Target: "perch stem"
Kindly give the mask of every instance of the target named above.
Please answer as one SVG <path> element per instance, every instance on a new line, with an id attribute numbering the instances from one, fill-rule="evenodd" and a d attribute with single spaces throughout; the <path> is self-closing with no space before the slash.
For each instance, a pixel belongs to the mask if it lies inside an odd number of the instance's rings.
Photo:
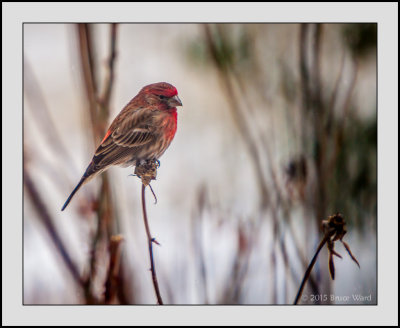
<path id="1" fill-rule="evenodd" d="M 151 267 L 151 271 L 153 283 L 157 299 L 157 303 L 160 305 L 163 305 L 163 303 L 160 292 L 157 277 L 154 263 L 153 252 L 153 242 L 158 243 L 153 239 L 151 235 L 147 217 L 147 215 L 145 197 L 145 191 L 146 185 L 142 183 L 142 203 L 143 217 L 147 236 L 148 242 L 150 261 Z"/>
<path id="2" fill-rule="evenodd" d="M 321 241 L 314 256 L 311 261 L 305 273 L 300 287 L 293 305 L 296 305 L 302 295 L 304 287 L 310 276 L 311 272 L 321 250 L 330 237 L 329 234 L 325 234 L 325 236 Z"/>

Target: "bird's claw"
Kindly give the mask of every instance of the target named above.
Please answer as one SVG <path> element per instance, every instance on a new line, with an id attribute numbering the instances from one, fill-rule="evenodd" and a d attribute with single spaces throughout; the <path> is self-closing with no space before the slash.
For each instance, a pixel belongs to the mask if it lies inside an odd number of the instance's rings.
<path id="1" fill-rule="evenodd" d="M 134 172 L 142 181 L 142 182 L 145 186 L 149 185 L 151 180 L 155 180 L 156 179 L 157 171 L 157 163 L 154 161 L 145 161 L 147 162 L 137 164 L 135 167 L 135 171 Z"/>

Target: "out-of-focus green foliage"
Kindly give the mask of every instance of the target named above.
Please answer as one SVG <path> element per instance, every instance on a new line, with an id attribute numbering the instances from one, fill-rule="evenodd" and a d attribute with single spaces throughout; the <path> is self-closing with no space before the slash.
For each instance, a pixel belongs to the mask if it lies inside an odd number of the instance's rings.
<path id="1" fill-rule="evenodd" d="M 227 69 L 239 69 L 247 63 L 251 56 L 251 38 L 245 26 L 236 26 L 229 24 L 209 25 L 212 40 L 215 47 L 215 61 L 220 68 Z M 187 51 L 188 57 L 193 60 L 197 64 L 204 64 L 208 65 L 212 63 L 210 53 L 207 49 L 204 38 L 200 38 L 198 39 L 194 39 L 188 44 Z"/>
<path id="2" fill-rule="evenodd" d="M 328 188 L 331 192 L 330 198 L 332 208 L 340 208 L 346 215 L 348 223 L 354 225 L 362 230 L 365 226 L 366 221 L 377 209 L 377 200 L 376 196 L 377 184 L 377 176 L 376 172 L 377 168 L 377 131 L 376 120 L 363 121 L 353 118 L 349 118 L 348 124 L 344 132 L 342 144 L 339 150 L 338 157 L 334 170 L 332 181 L 330 181 L 332 188 Z M 373 220 L 374 225 L 377 223 Z M 369 219 L 368 223 L 371 223 Z"/>

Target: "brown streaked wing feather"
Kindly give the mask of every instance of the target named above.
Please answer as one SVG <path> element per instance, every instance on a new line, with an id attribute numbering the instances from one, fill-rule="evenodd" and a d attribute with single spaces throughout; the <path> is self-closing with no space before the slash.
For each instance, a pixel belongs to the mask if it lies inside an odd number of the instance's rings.
<path id="1" fill-rule="evenodd" d="M 126 109 L 118 115 L 112 124 L 109 130 L 113 131 L 109 137 L 98 147 L 93 158 L 95 165 L 99 168 L 104 166 L 123 163 L 126 159 L 134 157 L 138 149 L 135 149 L 153 141 L 155 138 L 155 127 L 148 123 L 152 121 L 152 112 L 145 108 L 139 108 L 135 111 L 132 111 L 128 114 Z"/>
<path id="2" fill-rule="evenodd" d="M 113 142 L 118 146 L 127 147 L 131 148 L 141 146 L 151 141 L 154 137 L 154 133 L 148 129 L 140 128 L 136 128 L 132 130 L 125 133 L 119 133 L 119 131 L 115 131 L 112 135 Z"/>
<path id="3" fill-rule="evenodd" d="M 136 152 L 134 148 L 120 147 L 115 145 L 108 153 L 96 155 L 92 158 L 95 164 L 95 170 L 99 170 L 112 165 L 119 165 L 129 161 L 134 157 Z"/>
<path id="4" fill-rule="evenodd" d="M 155 127 L 151 123 L 153 119 L 153 115 L 152 111 L 147 108 L 140 108 L 140 106 L 137 110 L 133 111 L 127 115 L 126 113 L 123 118 L 119 120 L 118 127 L 113 129 L 113 131 L 111 135 L 113 142 L 120 146 L 129 147 L 131 148 L 143 145 L 151 141 L 154 137 Z"/>

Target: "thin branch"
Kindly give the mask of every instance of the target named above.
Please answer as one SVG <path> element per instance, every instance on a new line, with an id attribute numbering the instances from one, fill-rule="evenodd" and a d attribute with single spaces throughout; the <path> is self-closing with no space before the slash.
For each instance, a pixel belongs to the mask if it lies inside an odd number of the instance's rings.
<path id="1" fill-rule="evenodd" d="M 327 234 L 321 241 L 314 256 L 307 269 L 305 273 L 299 289 L 295 300 L 294 303 L 294 305 L 298 304 L 298 302 L 301 296 L 306 283 L 308 280 L 310 276 L 311 272 L 319 254 L 319 253 L 327 241 L 328 241 L 329 237 Z"/>
<path id="2" fill-rule="evenodd" d="M 340 213 L 336 214 L 328 217 L 328 219 L 322 221 L 322 226 L 324 233 L 324 237 L 321 241 L 314 256 L 307 269 L 304 276 L 300 287 L 293 305 L 297 304 L 302 294 L 305 285 L 307 281 L 310 276 L 311 272 L 319 254 L 324 245 L 327 244 L 329 255 L 329 260 L 328 265 L 330 274 L 333 281 L 335 277 L 335 270 L 334 266 L 333 255 L 337 256 L 342 259 L 341 255 L 334 251 L 334 244 L 336 240 L 342 242 L 352 260 L 360 267 L 359 263 L 356 259 L 352 253 L 348 244 L 343 241 L 343 237 L 347 232 L 346 227 L 346 223 L 343 217 Z"/>
<path id="3" fill-rule="evenodd" d="M 52 149 L 53 152 L 59 154 L 56 156 L 61 157 L 61 164 L 66 165 L 69 169 L 71 173 L 77 173 L 77 168 L 71 160 L 71 156 L 69 156 L 69 150 L 65 145 L 57 129 L 45 98 L 43 91 L 30 63 L 26 56 L 24 56 L 24 91 L 27 101 L 31 104 L 32 112 L 32 116 L 49 145 Z M 71 182 L 64 174 L 60 177 L 69 183 Z"/>
<path id="4" fill-rule="evenodd" d="M 105 304 L 115 304 L 118 293 L 119 275 L 121 256 L 121 242 L 125 239 L 120 235 L 114 235 L 110 237 L 109 245 L 110 259 L 109 263 L 109 267 L 107 277 L 105 284 Z"/>
<path id="5" fill-rule="evenodd" d="M 206 266 L 202 239 L 203 237 L 203 225 L 204 227 L 203 216 L 204 212 L 207 208 L 208 204 L 206 188 L 203 184 L 199 190 L 197 196 L 197 207 L 195 211 L 192 216 L 191 225 L 192 239 L 193 243 L 194 257 L 197 266 L 200 273 L 201 284 L 199 284 L 199 289 L 203 294 L 204 301 L 203 304 L 209 304 L 208 288 L 207 271 Z"/>
<path id="6" fill-rule="evenodd" d="M 114 78 L 114 64 L 116 57 L 116 44 L 117 28 L 116 24 L 111 24 L 110 44 L 111 42 L 110 52 L 108 62 L 108 70 L 105 82 L 103 95 L 99 97 L 99 89 L 97 81 L 98 69 L 94 59 L 96 52 L 93 46 L 93 42 L 90 24 L 78 24 L 78 35 L 81 66 L 87 98 L 89 104 L 88 109 L 91 122 L 92 133 L 94 144 L 98 144 L 103 137 L 105 133 L 108 121 L 110 100 Z M 102 242 L 108 243 L 113 233 L 114 227 L 114 211 L 109 180 L 106 171 L 101 175 L 102 181 L 99 198 L 96 206 L 97 218 L 97 230 L 93 238 L 92 244 L 88 290 L 96 274 L 96 265 L 97 245 Z M 106 236 L 105 240 L 101 236 Z"/>
<path id="7" fill-rule="evenodd" d="M 116 47 L 117 33 L 117 29 L 118 25 L 114 23 L 111 25 L 110 36 L 110 52 L 108 62 L 108 74 L 105 81 L 104 85 L 104 89 L 99 101 L 102 107 L 102 109 L 106 111 L 105 116 L 108 116 L 110 102 L 112 89 L 114 80 L 114 73 L 115 61 L 117 56 Z"/>
<path id="8" fill-rule="evenodd" d="M 233 89 L 233 85 L 228 74 L 228 67 L 220 62 L 216 43 L 212 35 L 210 27 L 205 23 L 204 27 L 206 42 L 213 61 L 217 69 L 218 75 L 223 87 L 223 89 L 226 94 L 226 98 L 230 105 L 229 107 L 231 111 L 232 117 L 245 144 L 251 157 L 257 179 L 256 180 L 260 189 L 261 199 L 261 207 L 264 208 L 269 204 L 269 192 L 265 181 L 264 171 L 261 165 L 261 155 L 257 147 L 256 143 L 253 139 L 250 133 L 251 130 L 245 116 L 241 110 L 239 104 L 239 102 Z"/>
<path id="9" fill-rule="evenodd" d="M 246 233 L 245 227 L 242 222 L 237 225 L 237 247 L 234 258 L 233 264 L 229 274 L 230 278 L 226 280 L 226 286 L 225 290 L 222 294 L 222 304 L 239 304 L 241 295 L 243 287 L 243 283 L 245 279 L 249 268 L 249 264 L 251 256 L 252 251 L 255 246 L 254 239 L 256 231 L 255 226 L 250 227 L 251 231 Z"/>
<path id="10" fill-rule="evenodd" d="M 328 133 L 330 135 L 331 131 L 333 123 L 333 113 L 336 106 L 337 101 L 338 97 L 339 88 L 343 80 L 344 67 L 345 59 L 345 54 L 343 53 L 341 61 L 339 73 L 336 79 L 335 85 L 330 98 L 329 105 L 328 103 L 327 108 L 326 121 L 325 126 Z"/>
<path id="11" fill-rule="evenodd" d="M 47 231 L 56 248 L 60 254 L 67 268 L 76 282 L 85 290 L 86 290 L 87 281 L 82 278 L 76 265 L 71 258 L 54 225 L 53 220 L 50 215 L 41 196 L 40 195 L 24 164 L 24 183 L 25 189 L 30 197 L 39 217 Z"/>
<path id="12" fill-rule="evenodd" d="M 307 260 L 304 253 L 302 252 L 301 251 L 300 243 L 296 236 L 295 231 L 293 231 L 293 228 L 289 221 L 288 226 L 289 232 L 292 237 L 292 242 L 294 243 L 295 247 L 296 256 L 298 257 L 303 267 L 306 267 L 307 263 Z M 313 294 L 318 294 L 318 285 L 313 276 L 310 276 L 309 279 L 312 291 L 315 293 Z M 293 277 L 297 276 L 293 274 L 292 273 Z M 296 280 L 293 278 L 293 282 L 294 281 Z"/>
<path id="13" fill-rule="evenodd" d="M 141 179 L 142 185 L 142 198 L 141 196 L 142 204 L 143 216 L 147 237 L 148 241 L 149 253 L 151 268 L 150 268 L 152 276 L 153 283 L 156 295 L 158 304 L 163 306 L 163 304 L 158 284 L 157 276 L 156 274 L 153 256 L 153 243 L 159 244 L 151 235 L 147 217 L 146 205 L 145 196 L 145 190 L 146 186 L 149 186 L 151 181 L 156 179 L 157 173 L 157 169 L 161 163 L 157 160 L 149 160 L 137 163 L 136 164 L 134 174 Z"/>
<path id="14" fill-rule="evenodd" d="M 133 292 L 133 289 L 135 277 L 133 272 L 126 268 L 127 266 L 126 261 L 122 258 L 120 262 L 120 266 L 117 279 L 118 279 L 117 290 L 117 295 L 119 304 L 124 305 L 133 304 L 137 303 L 136 300 L 136 296 L 137 294 Z M 125 255 L 122 254 L 121 257 Z"/>
<path id="15" fill-rule="evenodd" d="M 332 173 L 336 162 L 339 155 L 341 145 L 342 145 L 345 128 L 348 121 L 349 110 L 354 89 L 356 84 L 358 72 L 358 65 L 357 61 L 354 61 L 352 75 L 350 79 L 349 86 L 346 92 L 345 101 L 343 105 L 343 115 L 342 122 L 339 123 L 337 129 L 334 130 L 335 134 L 333 137 L 333 147 L 332 155 L 328 164 L 328 168 L 327 172 Z"/>
<path id="16" fill-rule="evenodd" d="M 153 283 L 157 299 L 157 301 L 159 305 L 163 305 L 163 303 L 160 292 L 157 279 L 153 256 L 153 242 L 157 244 L 159 243 L 151 236 L 151 235 L 147 217 L 147 215 L 145 197 L 145 191 L 146 185 L 142 183 L 142 203 L 143 217 L 147 236 L 148 242 L 150 261 L 151 267 L 151 271 Z"/>
<path id="17" fill-rule="evenodd" d="M 97 93 L 97 87 L 96 78 L 93 55 L 93 48 L 89 24 L 78 24 L 78 34 L 81 64 L 86 92 L 89 103 L 89 112 L 92 125 L 93 138 L 94 144 L 97 144 L 100 139 L 101 141 L 101 134 L 98 128 L 97 111 L 96 97 Z"/>

